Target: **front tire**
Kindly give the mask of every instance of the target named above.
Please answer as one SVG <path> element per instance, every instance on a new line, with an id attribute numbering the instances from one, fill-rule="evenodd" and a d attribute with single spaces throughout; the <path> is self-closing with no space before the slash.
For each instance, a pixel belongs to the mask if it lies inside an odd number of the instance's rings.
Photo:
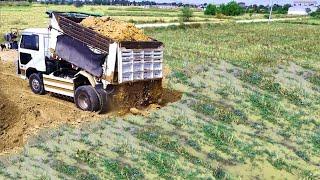
<path id="1" fill-rule="evenodd" d="M 100 105 L 99 96 L 93 87 L 89 85 L 84 85 L 86 86 L 81 86 L 76 89 L 74 99 L 76 106 L 80 109 L 84 111 L 88 111 L 95 112 L 100 110 Z"/>
<path id="2" fill-rule="evenodd" d="M 29 80 L 29 84 L 32 91 L 33 92 L 36 94 L 40 94 L 41 95 L 45 94 L 44 83 L 43 85 L 42 75 L 39 73 L 34 73 L 30 75 Z"/>

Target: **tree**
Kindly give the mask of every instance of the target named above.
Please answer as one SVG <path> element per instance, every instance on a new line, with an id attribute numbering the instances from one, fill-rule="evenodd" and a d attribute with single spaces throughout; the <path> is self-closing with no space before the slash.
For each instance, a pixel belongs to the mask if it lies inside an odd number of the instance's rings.
<path id="1" fill-rule="evenodd" d="M 225 5 L 225 4 L 220 5 L 219 10 L 220 8 L 221 13 L 227 16 L 236 16 L 240 15 L 244 13 L 244 9 L 240 6 L 234 1 L 232 1 Z"/>
<path id="2" fill-rule="evenodd" d="M 310 16 L 314 18 L 320 19 L 320 8 L 319 8 L 314 12 L 310 13 Z"/>
<path id="3" fill-rule="evenodd" d="M 32 3 L 34 1 L 32 0 L 28 0 L 29 3 Z"/>
<path id="4" fill-rule="evenodd" d="M 205 15 L 216 15 L 217 11 L 217 7 L 215 5 L 211 4 L 209 4 L 206 8 L 204 12 Z"/>
<path id="5" fill-rule="evenodd" d="M 193 11 L 188 7 L 184 7 L 181 9 L 182 15 L 182 21 L 187 22 L 185 21 L 190 21 L 190 19 L 193 15 Z"/>

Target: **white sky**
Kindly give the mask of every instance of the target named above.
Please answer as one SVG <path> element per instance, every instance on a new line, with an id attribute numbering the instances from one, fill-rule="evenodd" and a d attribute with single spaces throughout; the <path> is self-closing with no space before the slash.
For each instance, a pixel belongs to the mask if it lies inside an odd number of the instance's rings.
<path id="1" fill-rule="evenodd" d="M 232 0 L 154 0 L 152 1 L 159 2 L 177 2 L 190 3 L 194 4 L 209 3 L 213 3 L 217 4 L 226 3 Z M 269 0 L 235 0 L 238 2 L 245 2 L 247 4 L 269 4 Z M 287 3 L 291 4 L 293 0 L 272 0 L 274 4 L 287 4 Z M 319 4 L 320 0 L 317 0 Z M 143 0 L 138 0 L 141 1 Z"/>

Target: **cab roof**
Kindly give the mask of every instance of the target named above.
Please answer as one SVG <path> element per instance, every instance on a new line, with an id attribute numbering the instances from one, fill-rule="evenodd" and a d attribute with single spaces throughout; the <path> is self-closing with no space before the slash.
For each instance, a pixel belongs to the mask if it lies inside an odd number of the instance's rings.
<path id="1" fill-rule="evenodd" d="M 49 34 L 48 29 L 46 28 L 29 28 L 24 30 L 23 29 L 22 34 Z"/>

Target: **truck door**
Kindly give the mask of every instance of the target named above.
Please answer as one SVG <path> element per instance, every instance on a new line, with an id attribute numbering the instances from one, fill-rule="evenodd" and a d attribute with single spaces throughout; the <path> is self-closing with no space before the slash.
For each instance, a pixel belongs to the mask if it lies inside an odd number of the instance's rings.
<path id="1" fill-rule="evenodd" d="M 20 69 L 25 70 L 29 68 L 33 68 L 39 71 L 45 71 L 45 64 L 44 53 L 42 49 L 43 44 L 39 43 L 43 41 L 43 37 L 36 34 L 23 34 L 21 38 L 19 50 L 19 61 Z"/>

